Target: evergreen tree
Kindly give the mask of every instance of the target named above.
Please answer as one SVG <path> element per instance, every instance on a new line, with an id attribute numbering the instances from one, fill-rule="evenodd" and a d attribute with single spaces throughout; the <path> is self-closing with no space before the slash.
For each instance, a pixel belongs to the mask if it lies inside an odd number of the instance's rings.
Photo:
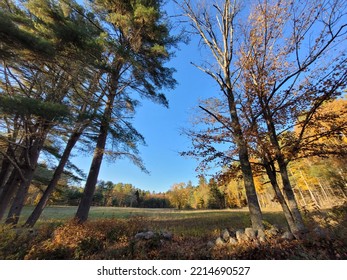
<path id="1" fill-rule="evenodd" d="M 162 10 L 162 1 L 158 0 L 146 1 L 142 0 L 130 1 L 117 1 L 97 0 L 91 2 L 92 9 L 100 20 L 107 38 L 104 42 L 105 56 L 103 60 L 106 78 L 105 90 L 107 100 L 104 106 L 94 153 L 84 191 L 84 195 L 78 208 L 76 215 L 78 221 L 83 222 L 88 218 L 88 214 L 105 150 L 110 127 L 113 122 L 113 116 L 118 112 L 114 104 L 115 100 L 123 96 L 130 96 L 126 99 L 131 103 L 135 99 L 129 95 L 136 93 L 143 97 L 149 98 L 154 101 L 167 106 L 167 100 L 160 90 L 164 88 L 173 88 L 175 81 L 172 76 L 174 70 L 163 65 L 172 57 L 168 49 L 175 45 L 178 40 L 169 34 L 170 28 L 165 20 Z M 133 145 L 142 138 L 134 131 L 133 137 L 128 140 Z M 142 167 L 141 161 L 135 155 L 130 158 Z"/>
<path id="2" fill-rule="evenodd" d="M 2 61 L 1 85 L 1 103 L 2 121 L 9 133 L 3 134 L 7 144 L 6 150 L 1 150 L 5 160 L 10 162 L 13 170 L 5 167 L 9 165 L 3 162 L 1 173 L 1 216 L 12 196 L 16 192 L 7 220 L 8 223 L 17 223 L 25 198 L 36 168 L 39 157 L 47 137 L 55 127 L 70 123 L 73 118 L 72 114 L 73 102 L 69 103 L 70 98 L 76 93 L 75 88 L 86 81 L 90 63 L 96 58 L 100 50 L 96 41 L 100 30 L 83 16 L 83 9 L 72 1 L 64 1 L 28 0 L 18 7 L 10 0 L 7 5 L 1 5 L 1 13 L 8 13 L 5 19 L 7 23 L 1 31 L 0 35 L 4 37 L 4 42 L 1 46 L 4 57 Z M 40 51 L 42 44 L 49 46 L 49 54 Z M 89 52 L 92 48 L 94 52 Z"/>

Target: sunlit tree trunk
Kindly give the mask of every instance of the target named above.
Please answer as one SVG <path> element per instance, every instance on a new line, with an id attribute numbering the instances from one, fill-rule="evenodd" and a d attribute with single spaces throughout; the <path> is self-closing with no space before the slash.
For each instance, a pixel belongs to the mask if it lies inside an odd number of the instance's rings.
<path id="1" fill-rule="evenodd" d="M 113 104 L 116 94 L 115 92 L 111 92 L 108 96 L 108 98 L 102 119 L 96 144 L 93 157 L 84 189 L 83 195 L 79 204 L 75 217 L 76 221 L 83 223 L 88 219 L 89 212 L 92 202 L 93 197 L 95 190 L 97 181 L 103 158 L 106 145 L 107 137 L 113 109 Z"/>
<path id="2" fill-rule="evenodd" d="M 317 200 L 312 191 L 310 186 L 305 177 L 302 171 L 303 170 L 300 170 L 300 174 L 306 186 L 312 200 L 317 207 L 320 208 L 320 205 Z"/>
<path id="3" fill-rule="evenodd" d="M 233 1 L 227 0 L 220 3 L 207 3 L 202 4 L 198 7 L 194 7 L 194 3 L 190 1 L 175 1 L 181 8 L 185 15 L 189 20 L 195 32 L 197 33 L 205 47 L 210 51 L 210 54 L 216 63 L 218 69 L 214 69 L 209 67 L 194 65 L 199 69 L 206 74 L 214 79 L 217 84 L 219 85 L 228 105 L 228 111 L 230 122 L 229 130 L 232 131 L 232 139 L 236 146 L 244 183 L 252 225 L 253 229 L 263 229 L 262 218 L 262 213 L 260 208 L 253 178 L 253 174 L 249 158 L 248 146 L 242 128 L 237 107 L 237 101 L 235 97 L 234 86 L 237 79 L 234 75 L 236 72 L 232 63 L 234 54 L 234 40 L 235 18 L 239 10 L 239 6 L 238 1 Z M 207 109 L 200 106 L 204 110 L 222 124 L 225 125 L 219 117 Z"/>
<path id="4" fill-rule="evenodd" d="M 287 222 L 290 231 L 294 234 L 301 230 L 298 228 L 292 213 L 283 195 L 277 182 L 277 180 L 275 166 L 265 159 L 264 162 L 264 166 L 266 170 L 267 174 L 269 178 L 277 199 L 281 206 Z"/>
<path id="5" fill-rule="evenodd" d="M 290 227 L 294 231 L 291 233 L 296 234 L 302 232 L 306 232 L 307 230 L 305 225 L 296 200 L 295 195 L 290 182 L 288 172 L 287 164 L 282 153 L 280 145 L 278 139 L 273 118 L 272 119 L 270 110 L 265 103 L 263 99 L 259 99 L 259 102 L 262 109 L 262 113 L 264 117 L 267 127 L 271 144 L 273 149 L 275 150 L 275 158 L 278 165 L 281 178 L 283 186 L 283 190 L 292 219 L 295 226 Z M 292 221 L 288 221 L 289 225 Z"/>

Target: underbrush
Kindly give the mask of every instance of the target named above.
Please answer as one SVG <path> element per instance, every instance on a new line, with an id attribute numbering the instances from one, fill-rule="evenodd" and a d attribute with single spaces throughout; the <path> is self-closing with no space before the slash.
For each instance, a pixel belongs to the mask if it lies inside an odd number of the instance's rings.
<path id="1" fill-rule="evenodd" d="M 191 218 L 164 222 L 142 217 L 134 217 L 127 219 L 106 219 L 89 221 L 81 225 L 72 221 L 60 225 L 48 223 L 42 225 L 34 230 L 30 229 L 12 228 L 5 225 L 0 225 L 0 259 L 57 259 L 61 260 L 74 259 L 82 260 L 87 259 L 220 259 L 347 259 L 347 204 L 324 212 L 312 212 L 305 215 L 306 223 L 309 228 L 309 233 L 301 240 L 284 240 L 268 237 L 266 242 L 244 242 L 236 245 L 216 246 L 211 246 L 211 241 L 220 233 L 220 229 L 214 227 L 212 223 L 200 227 L 200 220 L 196 222 L 197 227 L 193 230 L 194 224 Z M 136 233 L 151 230 L 156 233 L 169 230 L 173 233 L 173 237 L 168 240 L 161 238 L 159 233 L 150 239 L 139 239 L 135 238 Z M 241 226 L 245 224 L 239 221 Z"/>

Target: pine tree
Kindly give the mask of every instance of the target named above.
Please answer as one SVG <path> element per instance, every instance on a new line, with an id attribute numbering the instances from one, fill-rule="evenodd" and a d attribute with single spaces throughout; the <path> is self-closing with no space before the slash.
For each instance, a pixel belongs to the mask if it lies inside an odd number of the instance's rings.
<path id="1" fill-rule="evenodd" d="M 93 10 L 102 23 L 107 38 L 104 42 L 106 56 L 103 61 L 107 77 L 107 82 L 105 86 L 107 99 L 102 116 L 93 157 L 85 187 L 83 196 L 75 216 L 78 221 L 83 222 L 87 219 L 98 176 L 106 147 L 107 139 L 113 119 L 113 115 L 117 113 L 117 109 L 114 105 L 115 100 L 129 93 L 135 93 L 167 106 L 167 101 L 164 95 L 158 91 L 164 88 L 173 88 L 175 81 L 172 76 L 174 70 L 163 66 L 171 57 L 169 48 L 175 45 L 178 40 L 169 34 L 169 26 L 164 20 L 164 15 L 162 11 L 162 1 L 158 0 L 148 1 L 141 0 L 133 1 L 113 1 L 97 0 L 92 2 Z M 135 134 L 134 141 L 141 139 L 139 134 Z M 135 157 L 131 157 L 137 163 L 142 163 Z M 128 100 L 135 100 L 129 96 Z"/>

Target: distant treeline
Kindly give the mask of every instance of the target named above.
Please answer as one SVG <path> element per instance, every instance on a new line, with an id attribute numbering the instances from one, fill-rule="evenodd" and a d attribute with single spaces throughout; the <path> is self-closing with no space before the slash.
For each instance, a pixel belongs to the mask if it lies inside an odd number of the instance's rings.
<path id="1" fill-rule="evenodd" d="M 221 176 L 207 180 L 204 176 L 200 176 L 198 184 L 194 186 L 191 182 L 174 184 L 168 191 L 159 193 L 142 190 L 131 184 L 99 181 L 94 194 L 92 204 L 94 206 L 125 207 L 154 208 L 199 209 L 215 209 L 238 208 L 247 206 L 247 200 L 244 187 L 241 180 L 225 171 Z M 291 181 L 293 182 L 295 194 L 300 206 L 304 208 L 309 207 L 320 208 L 334 206 L 346 200 L 346 170 L 345 159 L 333 156 L 326 158 L 312 158 L 310 161 L 306 159 L 298 160 L 290 164 L 289 168 Z M 71 186 L 71 178 L 67 174 L 59 183 L 49 202 L 52 205 L 64 205 L 77 206 L 83 194 L 83 187 Z M 45 165 L 40 165 L 36 173 L 35 179 L 31 185 L 26 203 L 28 205 L 36 205 L 40 199 L 45 188 L 45 183 L 53 171 L 48 169 Z M 275 208 L 280 206 L 266 177 L 260 173 L 255 179 L 255 183 L 258 194 L 259 202 L 262 208 Z"/>
<path id="2" fill-rule="evenodd" d="M 141 190 L 130 184 L 118 183 L 116 184 L 112 182 L 99 181 L 97 185 L 96 190 L 93 196 L 92 206 L 126 207 L 153 208 L 167 208 L 172 207 L 168 197 L 167 193 L 157 193 Z M 83 188 L 81 187 L 71 186 L 66 184 L 59 186 L 52 196 L 49 203 L 51 205 L 58 205 L 77 206 L 79 203 L 83 195 Z M 36 186 L 32 185 L 29 192 L 29 195 L 26 201 L 26 205 L 35 205 L 40 200 L 42 193 L 41 189 Z"/>

